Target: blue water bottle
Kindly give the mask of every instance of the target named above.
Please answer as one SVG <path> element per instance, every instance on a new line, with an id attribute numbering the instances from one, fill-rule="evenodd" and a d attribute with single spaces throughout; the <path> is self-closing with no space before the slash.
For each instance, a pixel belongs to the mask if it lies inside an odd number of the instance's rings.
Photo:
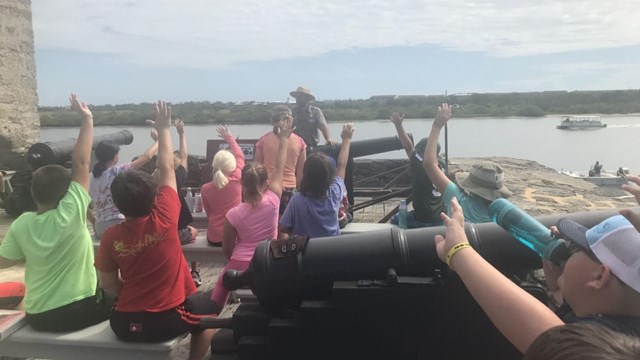
<path id="1" fill-rule="evenodd" d="M 399 205 L 399 211 L 398 224 L 401 228 L 406 229 L 407 229 L 407 203 L 405 199 L 401 199 Z"/>
<path id="2" fill-rule="evenodd" d="M 558 264 L 567 258 L 568 253 L 563 240 L 553 236 L 548 228 L 519 208 L 505 199 L 500 198 L 492 202 L 489 207 L 489 214 L 493 221 L 511 234 L 522 243 L 539 254 L 543 258 L 553 263 Z"/>

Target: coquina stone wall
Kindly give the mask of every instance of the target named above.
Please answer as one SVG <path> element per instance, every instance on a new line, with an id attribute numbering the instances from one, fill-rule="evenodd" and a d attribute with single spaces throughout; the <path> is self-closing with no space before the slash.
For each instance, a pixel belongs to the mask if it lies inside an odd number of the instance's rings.
<path id="1" fill-rule="evenodd" d="M 34 41 L 31 10 L 31 0 L 1 0 L 0 5 L 0 169 L 13 169 L 22 166 L 23 155 L 32 144 L 40 140 L 40 124 L 37 110 L 36 71 L 34 55 Z"/>

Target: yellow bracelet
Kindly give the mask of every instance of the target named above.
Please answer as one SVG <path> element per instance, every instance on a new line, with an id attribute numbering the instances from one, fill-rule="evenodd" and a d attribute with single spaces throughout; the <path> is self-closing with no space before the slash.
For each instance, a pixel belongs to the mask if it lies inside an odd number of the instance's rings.
<path id="1" fill-rule="evenodd" d="M 472 248 L 472 246 L 468 243 L 459 243 L 450 249 L 447 254 L 446 261 L 447 265 L 451 268 L 451 261 L 454 255 L 461 250 L 467 248 Z"/>

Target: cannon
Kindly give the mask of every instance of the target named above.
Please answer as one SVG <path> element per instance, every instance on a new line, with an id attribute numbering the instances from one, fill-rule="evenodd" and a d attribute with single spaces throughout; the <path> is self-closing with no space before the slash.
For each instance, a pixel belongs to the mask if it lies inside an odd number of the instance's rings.
<path id="1" fill-rule="evenodd" d="M 33 172 L 42 166 L 56 164 L 70 168 L 71 155 L 77 139 L 67 139 L 62 141 L 36 143 L 29 148 L 25 156 L 25 159 L 28 165 L 28 169 L 22 169 L 17 171 L 11 179 L 11 184 L 13 192 L 6 197 L 4 204 L 4 208 L 8 215 L 16 217 L 25 211 L 32 211 L 37 208 L 31 196 L 31 177 Z M 94 146 L 102 141 L 111 141 L 120 145 L 126 145 L 131 144 L 133 140 L 133 136 L 131 132 L 127 130 L 123 130 L 109 134 L 94 136 L 93 142 Z"/>
<path id="2" fill-rule="evenodd" d="M 260 242 L 247 272 L 231 270 L 224 274 L 224 284 L 231 289 L 250 286 L 258 302 L 242 302 L 231 320 L 219 319 L 210 321 L 203 326 L 231 329 L 238 359 L 348 359 L 358 358 L 391 359 L 518 359 L 522 356 L 496 329 L 470 295 L 458 277 L 436 257 L 434 236 L 444 233 L 444 226 L 409 230 L 396 229 L 339 236 L 284 241 L 269 240 Z M 541 268 L 540 258 L 495 223 L 466 224 L 466 232 L 472 246 L 489 262 L 542 302 L 549 301 L 542 285 L 523 276 L 531 270 Z M 547 216 L 537 219 L 547 226 L 555 224 L 560 217 L 567 217 L 589 227 L 617 213 L 616 209 Z M 223 333 L 212 342 L 212 352 L 226 348 L 216 341 Z"/>

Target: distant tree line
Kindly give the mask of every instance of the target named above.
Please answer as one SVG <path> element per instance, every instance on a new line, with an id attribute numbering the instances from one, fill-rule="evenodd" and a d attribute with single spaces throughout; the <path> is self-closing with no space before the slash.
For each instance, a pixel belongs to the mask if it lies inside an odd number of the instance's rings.
<path id="1" fill-rule="evenodd" d="M 505 117 L 509 116 L 540 117 L 549 114 L 617 114 L 640 113 L 640 90 L 616 90 L 612 91 L 554 91 L 519 93 L 482 93 L 422 96 L 374 96 L 368 99 L 323 101 L 316 104 L 323 110 L 327 121 L 348 121 L 386 119 L 393 110 L 405 114 L 407 118 L 431 118 L 435 116 L 439 104 L 446 102 L 455 105 L 454 113 L 456 117 Z M 268 121 L 270 108 L 276 103 L 266 103 L 246 102 L 241 104 L 203 101 L 172 104 L 173 114 L 191 124 L 246 123 L 262 123 Z M 139 125 L 152 116 L 150 103 L 137 104 L 103 105 L 92 107 L 95 125 Z M 77 119 L 73 112 L 62 107 L 39 107 L 41 126 L 77 126 Z"/>

